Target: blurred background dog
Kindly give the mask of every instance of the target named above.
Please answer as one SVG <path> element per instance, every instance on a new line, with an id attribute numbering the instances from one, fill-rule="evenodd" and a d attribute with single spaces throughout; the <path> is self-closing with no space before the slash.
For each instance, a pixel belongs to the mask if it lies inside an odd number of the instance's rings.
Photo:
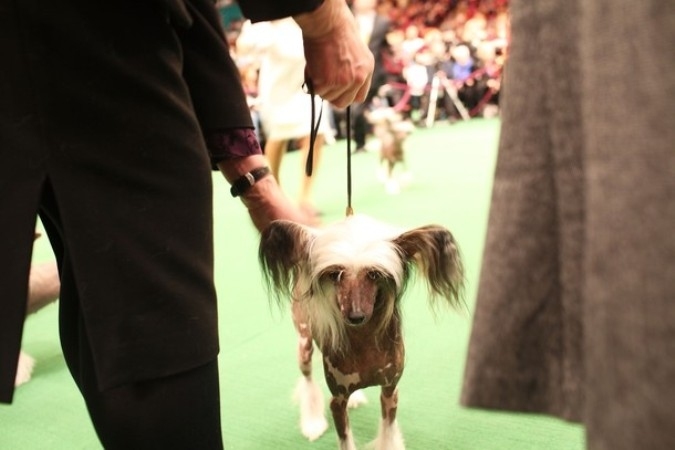
<path id="1" fill-rule="evenodd" d="M 400 192 L 401 188 L 410 183 L 412 177 L 405 161 L 405 139 L 414 131 L 415 127 L 411 120 L 404 118 L 403 114 L 390 105 L 387 100 L 387 86 L 383 86 L 372 102 L 373 107 L 365 113 L 366 118 L 372 126 L 373 134 L 377 138 L 379 149 L 379 158 L 378 179 L 385 184 L 386 191 L 391 194 L 396 194 Z"/>

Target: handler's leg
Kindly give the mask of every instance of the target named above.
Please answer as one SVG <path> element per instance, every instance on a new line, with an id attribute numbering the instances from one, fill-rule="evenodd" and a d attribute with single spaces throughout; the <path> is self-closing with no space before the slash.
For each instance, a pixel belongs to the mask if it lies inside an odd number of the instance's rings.
<path id="1" fill-rule="evenodd" d="M 60 324 L 61 345 L 68 368 L 83 396 L 96 432 L 106 450 L 161 449 L 182 449 L 219 450 L 222 446 L 218 365 L 216 360 L 199 367 L 169 376 L 125 385 L 104 391 L 99 390 L 96 375 L 96 369 L 86 329 L 67 249 L 63 244 L 58 207 L 50 189 L 46 189 L 41 216 L 43 224 L 49 236 L 61 271 Z"/>
<path id="2" fill-rule="evenodd" d="M 64 289 L 61 300 L 62 345 L 73 376 L 84 398 L 92 421 L 101 442 L 107 450 L 124 449 L 200 449 L 209 450 L 222 448 L 218 367 L 217 360 L 196 368 L 166 377 L 129 384 L 103 391 L 98 388 L 95 365 L 82 315 L 78 305 L 73 305 L 74 295 L 66 295 L 64 291 L 73 294 L 73 283 L 68 280 L 69 269 L 65 266 L 63 283 Z"/>
<path id="3" fill-rule="evenodd" d="M 202 449 L 223 449 L 220 424 L 220 408 L 218 382 L 218 366 L 215 360 L 208 364 L 186 372 L 163 378 L 124 386 L 100 393 L 91 372 L 84 378 L 82 392 L 86 400 L 88 409 L 99 438 L 106 449 Z M 87 363 L 87 371 L 94 368 Z"/>

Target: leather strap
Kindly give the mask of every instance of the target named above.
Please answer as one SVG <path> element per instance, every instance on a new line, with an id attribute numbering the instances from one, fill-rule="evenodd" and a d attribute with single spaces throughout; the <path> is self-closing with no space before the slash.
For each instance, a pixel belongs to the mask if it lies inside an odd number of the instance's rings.
<path id="1" fill-rule="evenodd" d="M 241 196 L 244 193 L 258 181 L 270 173 L 269 167 L 265 166 L 251 170 L 233 182 L 230 189 L 230 192 L 233 197 Z"/>

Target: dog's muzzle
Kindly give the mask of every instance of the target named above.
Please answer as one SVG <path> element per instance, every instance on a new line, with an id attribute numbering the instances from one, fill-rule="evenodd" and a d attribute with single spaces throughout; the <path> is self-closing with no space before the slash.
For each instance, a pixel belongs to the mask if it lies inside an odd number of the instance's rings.
<path id="1" fill-rule="evenodd" d="M 357 326 L 361 325 L 365 323 L 367 319 L 366 315 L 362 312 L 351 312 L 348 316 L 347 318 L 348 324 L 353 326 Z"/>

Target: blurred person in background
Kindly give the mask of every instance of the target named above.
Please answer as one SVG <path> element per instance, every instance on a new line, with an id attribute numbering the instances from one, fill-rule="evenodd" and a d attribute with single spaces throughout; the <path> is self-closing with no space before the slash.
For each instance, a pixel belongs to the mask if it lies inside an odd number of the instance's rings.
<path id="1" fill-rule="evenodd" d="M 262 133 L 265 137 L 264 153 L 270 165 L 271 172 L 281 185 L 280 171 L 283 158 L 290 146 L 295 146 L 301 150 L 301 164 L 298 168 L 300 183 L 298 203 L 300 207 L 307 215 L 310 222 L 320 215 L 314 205 L 312 195 L 324 143 L 331 143 L 334 139 L 328 117 L 323 112 L 331 107 L 317 95 L 313 99 L 303 87 L 305 83 L 304 62 L 302 31 L 292 18 L 277 20 L 253 24 L 249 22 L 245 23 L 237 40 L 239 57 L 258 62 L 258 94 L 256 100 L 256 109 L 259 115 Z M 304 170 L 310 147 L 310 133 L 315 128 L 318 132 L 314 143 L 312 173 L 309 177 Z M 312 107 L 315 115 L 312 124 Z"/>
<path id="2" fill-rule="evenodd" d="M 351 6 L 357 25 L 359 34 L 363 42 L 367 44 L 374 58 L 374 70 L 369 91 L 364 102 L 354 104 L 351 111 L 353 138 L 355 145 L 354 153 L 365 151 L 366 140 L 371 128 L 366 118 L 365 113 L 381 87 L 387 83 L 387 73 L 384 63 L 385 54 L 391 51 L 387 38 L 391 28 L 391 23 L 388 17 L 378 13 L 377 6 L 377 0 L 353 0 Z"/>

